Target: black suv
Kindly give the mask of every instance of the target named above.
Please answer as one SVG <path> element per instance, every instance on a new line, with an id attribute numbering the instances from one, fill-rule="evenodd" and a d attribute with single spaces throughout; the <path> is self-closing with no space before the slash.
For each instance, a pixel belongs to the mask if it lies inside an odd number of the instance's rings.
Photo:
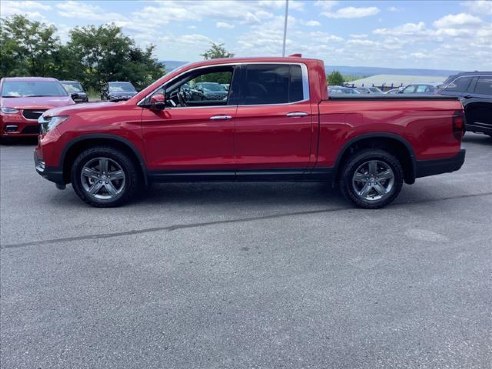
<path id="1" fill-rule="evenodd" d="M 468 131 L 485 133 L 492 137 L 492 72 L 464 72 L 449 77 L 440 87 L 438 93 L 442 95 L 453 96 L 459 97 L 462 101 L 465 110 L 466 120 L 466 130 Z"/>

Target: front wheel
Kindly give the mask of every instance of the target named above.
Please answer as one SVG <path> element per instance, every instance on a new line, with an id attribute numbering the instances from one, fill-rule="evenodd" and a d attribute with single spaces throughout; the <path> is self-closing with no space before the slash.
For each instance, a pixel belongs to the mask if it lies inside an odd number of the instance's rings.
<path id="1" fill-rule="evenodd" d="M 130 200 L 138 190 L 140 181 L 139 174 L 135 164 L 127 155 L 116 149 L 109 147 L 96 147 L 83 151 L 75 160 L 72 168 L 71 177 L 72 185 L 77 195 L 85 202 L 96 207 L 112 207 L 121 205 Z"/>
<path id="2" fill-rule="evenodd" d="M 401 190 L 403 183 L 403 170 L 401 164 L 394 156 L 383 150 L 376 149 L 360 151 L 350 157 L 343 169 L 340 185 L 340 189 L 346 198 L 354 203 L 358 207 L 370 209 L 382 208 L 390 203 L 397 197 Z"/>

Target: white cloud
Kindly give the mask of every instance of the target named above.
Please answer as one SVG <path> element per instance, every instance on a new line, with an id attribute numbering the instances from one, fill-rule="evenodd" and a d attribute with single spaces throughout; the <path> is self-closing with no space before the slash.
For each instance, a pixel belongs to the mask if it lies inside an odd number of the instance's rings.
<path id="1" fill-rule="evenodd" d="M 403 9 L 393 6 L 389 7 L 386 9 L 391 12 L 399 12 Z"/>
<path id="2" fill-rule="evenodd" d="M 323 15 L 330 18 L 359 18 L 376 15 L 380 12 L 380 9 L 376 7 L 344 7 L 346 8 L 341 8 L 335 11 L 328 11 L 322 12 L 322 16 Z"/>
<path id="3" fill-rule="evenodd" d="M 318 0 L 317 2 L 316 0 L 315 6 L 319 7 L 326 11 L 330 11 L 336 6 L 339 4 L 339 1 L 333 0 Z"/>
<path id="4" fill-rule="evenodd" d="M 258 3 L 259 6 L 262 6 L 277 9 L 284 9 L 286 4 L 285 0 L 260 0 Z M 300 1 L 294 0 L 290 0 L 288 6 L 290 11 L 291 10 L 303 10 L 304 8 L 304 3 Z"/>
<path id="5" fill-rule="evenodd" d="M 488 0 L 480 0 L 476 1 L 466 1 L 461 3 L 461 5 L 467 7 L 470 12 L 482 15 L 492 15 L 492 1 Z"/>
<path id="6" fill-rule="evenodd" d="M 123 22 L 127 21 L 127 18 L 121 14 L 114 12 L 108 12 L 104 10 L 99 6 L 77 1 L 71 0 L 55 4 L 58 10 L 58 14 L 63 17 L 75 19 L 84 19 L 92 21 L 98 21 L 107 23 L 112 22 Z"/>
<path id="7" fill-rule="evenodd" d="M 394 36 L 409 35 L 420 35 L 426 33 L 426 27 L 424 22 L 420 22 L 418 23 L 407 23 L 397 27 L 393 28 L 383 28 L 375 29 L 372 33 L 379 35 L 390 35 Z"/>
<path id="8" fill-rule="evenodd" d="M 435 21 L 433 24 L 436 28 L 447 28 L 457 26 L 472 26 L 479 25 L 483 22 L 481 19 L 475 16 L 465 13 L 460 13 L 453 15 L 447 15 Z"/>
<path id="9" fill-rule="evenodd" d="M 321 26 L 321 23 L 318 21 L 314 20 L 311 20 L 303 22 L 304 25 L 310 27 L 316 27 Z"/>
<path id="10" fill-rule="evenodd" d="M 26 15 L 28 18 L 37 20 L 46 21 L 46 17 L 40 12 L 46 11 L 51 9 L 51 6 L 37 1 L 8 1 L 2 0 L 0 5 L 1 9 L 1 17 L 7 17 L 12 16 L 18 14 Z"/>
<path id="11" fill-rule="evenodd" d="M 229 23 L 225 22 L 216 22 L 216 27 L 219 28 L 231 29 L 235 28 L 235 26 Z"/>

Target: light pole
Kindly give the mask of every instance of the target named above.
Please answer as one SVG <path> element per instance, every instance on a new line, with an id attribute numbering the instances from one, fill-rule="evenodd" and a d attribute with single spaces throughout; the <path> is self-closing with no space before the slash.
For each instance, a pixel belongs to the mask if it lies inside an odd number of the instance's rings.
<path id="1" fill-rule="evenodd" d="M 289 0 L 286 0 L 285 12 L 284 29 L 283 42 L 282 57 L 285 57 L 286 41 L 287 26 L 288 16 L 288 6 Z"/>

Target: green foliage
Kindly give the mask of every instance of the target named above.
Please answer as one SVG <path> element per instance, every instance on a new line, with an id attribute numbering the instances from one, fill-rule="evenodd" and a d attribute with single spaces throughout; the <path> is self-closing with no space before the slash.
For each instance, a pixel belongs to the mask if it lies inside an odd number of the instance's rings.
<path id="1" fill-rule="evenodd" d="M 235 55 L 234 54 L 229 52 L 224 48 L 224 44 L 211 43 L 211 48 L 204 52 L 204 53 L 200 55 L 203 56 L 205 60 L 221 58 L 231 58 Z"/>
<path id="2" fill-rule="evenodd" d="M 28 75 L 45 76 L 49 76 L 53 74 L 56 69 L 55 61 L 60 50 L 61 45 L 58 37 L 55 36 L 56 28 L 36 21 L 30 21 L 25 16 L 16 15 L 10 18 L 0 20 L 1 25 L 0 30 L 0 47 L 1 53 L 0 76 L 24 76 Z"/>
<path id="3" fill-rule="evenodd" d="M 333 86 L 336 85 L 343 85 L 344 81 L 344 79 L 341 73 L 337 71 L 334 71 L 328 75 L 327 78 L 329 85 Z"/>
<path id="4" fill-rule="evenodd" d="M 121 28 L 113 24 L 98 26 L 76 27 L 70 31 L 70 39 L 67 45 L 62 45 L 56 34 L 56 28 L 39 22 L 31 21 L 24 16 L 16 15 L 9 18 L 1 19 L 0 40 L 1 55 L 0 76 L 49 76 L 61 79 L 79 80 L 87 88 L 100 91 L 101 85 L 108 81 L 130 81 L 139 89 L 146 86 L 165 73 L 163 66 L 153 57 L 154 46 L 152 45 L 144 49 L 137 47 L 132 39 L 121 32 Z"/>

